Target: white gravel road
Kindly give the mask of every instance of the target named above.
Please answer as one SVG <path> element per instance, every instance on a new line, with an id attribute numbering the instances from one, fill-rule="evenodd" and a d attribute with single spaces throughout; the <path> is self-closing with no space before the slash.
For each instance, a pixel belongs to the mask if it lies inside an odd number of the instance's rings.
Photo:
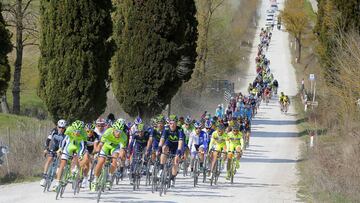
<path id="1" fill-rule="evenodd" d="M 296 125 L 296 119 L 293 106 L 291 106 L 287 115 L 281 114 L 277 102 L 277 98 L 273 98 L 267 107 L 262 104 L 258 114 L 253 122 L 253 129 L 250 147 L 245 153 L 241 161 L 241 167 L 235 178 L 235 183 L 232 185 L 221 176 L 218 186 L 209 187 L 209 183 L 201 184 L 195 189 L 192 185 L 192 179 L 179 177 L 175 188 L 171 188 L 166 196 L 160 197 L 158 193 L 152 194 L 150 188 L 141 187 L 139 191 L 133 192 L 127 181 L 116 187 L 102 196 L 102 202 L 162 202 L 166 203 L 177 202 L 204 202 L 208 203 L 213 202 L 219 203 L 232 202 L 292 202 L 301 201 L 296 197 L 298 179 L 297 175 L 296 164 L 299 158 L 299 147 L 301 143 Z M 82 203 L 95 202 L 96 195 L 86 190 L 75 196 L 68 191 L 64 195 L 63 199 L 55 201 L 55 193 L 43 193 L 39 183 L 31 183 L 15 184 L 0 186 L 0 203 L 13 203 L 22 202 L 26 203 L 71 202 Z M 271 61 L 271 70 L 279 82 L 280 90 L 292 96 L 296 94 L 296 81 L 294 69 L 291 63 L 288 38 L 288 34 L 283 31 L 273 30 L 273 38 L 267 56 Z M 247 81 L 246 85 L 255 78 L 255 67 L 254 60 L 259 40 L 256 36 L 251 58 L 251 64 L 248 73 L 241 79 Z M 265 25 L 265 11 L 269 6 L 269 0 L 262 0 L 260 25 Z M 284 1 L 279 1 L 280 9 Z M 260 26 L 257 30 L 257 37 L 260 30 Z"/>

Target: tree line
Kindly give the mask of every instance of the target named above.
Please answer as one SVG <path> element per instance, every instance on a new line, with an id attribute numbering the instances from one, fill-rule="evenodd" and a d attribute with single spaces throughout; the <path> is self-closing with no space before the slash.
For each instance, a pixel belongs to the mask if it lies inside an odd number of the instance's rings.
<path id="1" fill-rule="evenodd" d="M 194 0 L 171 0 L 167 1 L 153 0 L 149 1 L 133 0 L 116 1 L 106 0 L 76 1 L 54 0 L 40 0 L 40 47 L 41 55 L 39 61 L 40 82 L 38 94 L 45 104 L 50 114 L 54 120 L 64 118 L 69 120 L 80 119 L 88 121 L 95 119 L 103 112 L 106 106 L 106 94 L 111 84 L 117 99 L 125 111 L 132 116 L 138 115 L 148 117 L 161 112 L 175 94 L 181 85 L 190 79 L 194 68 L 197 55 L 196 51 L 197 31 L 196 6 Z M 10 77 L 10 70 L 7 60 L 7 54 L 11 51 L 11 47 L 1 46 L 0 56 L 1 60 L 1 93 L 4 94 Z M 1 15 L 0 27 L 1 43 L 10 43 L 10 34 Z"/>

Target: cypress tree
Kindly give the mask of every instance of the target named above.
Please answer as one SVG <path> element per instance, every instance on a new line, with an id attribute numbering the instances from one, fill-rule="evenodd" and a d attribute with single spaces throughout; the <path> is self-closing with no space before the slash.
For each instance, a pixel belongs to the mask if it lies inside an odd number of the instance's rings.
<path id="1" fill-rule="evenodd" d="M 148 118 L 160 112 L 170 103 L 171 99 L 176 93 L 183 82 L 189 80 L 193 71 L 196 58 L 197 22 L 195 17 L 196 9 L 194 0 L 125 0 L 121 1 L 117 1 L 114 19 L 114 39 L 117 46 L 117 50 L 113 58 L 111 71 L 112 83 L 115 95 L 123 108 L 129 115 L 134 116 L 139 115 L 143 117 Z"/>
<path id="2" fill-rule="evenodd" d="M 10 38 L 10 33 L 8 29 L 6 29 L 6 27 L 4 19 L 1 12 L 2 12 L 2 4 L 0 1 L 0 97 L 4 95 L 6 92 L 10 78 L 10 67 L 8 61 L 7 54 L 12 51 L 12 46 Z"/>
<path id="3" fill-rule="evenodd" d="M 112 7 L 111 0 L 42 0 L 41 3 L 41 46 L 40 44 L 41 55 L 39 63 L 40 79 L 40 84 L 38 94 L 44 101 L 48 109 L 54 120 L 64 118 L 69 120 L 80 119 L 88 121 L 92 120 L 99 116 L 104 110 L 106 106 L 106 94 L 108 90 L 107 83 L 111 57 L 113 51 L 109 38 L 112 32 L 112 23 L 110 13 Z"/>

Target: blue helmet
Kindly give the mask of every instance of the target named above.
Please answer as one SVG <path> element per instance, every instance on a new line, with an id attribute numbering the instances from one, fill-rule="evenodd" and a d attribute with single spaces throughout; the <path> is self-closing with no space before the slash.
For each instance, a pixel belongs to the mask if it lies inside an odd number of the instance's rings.
<path id="1" fill-rule="evenodd" d="M 211 128 L 212 126 L 212 122 L 209 120 L 208 119 L 205 123 L 205 128 Z"/>
<path id="2" fill-rule="evenodd" d="M 135 124 L 137 125 L 141 123 L 142 123 L 142 119 L 139 117 L 137 117 L 134 121 Z"/>
<path id="3" fill-rule="evenodd" d="M 202 126 L 201 122 L 197 121 L 194 123 L 194 127 L 197 128 L 201 128 Z"/>

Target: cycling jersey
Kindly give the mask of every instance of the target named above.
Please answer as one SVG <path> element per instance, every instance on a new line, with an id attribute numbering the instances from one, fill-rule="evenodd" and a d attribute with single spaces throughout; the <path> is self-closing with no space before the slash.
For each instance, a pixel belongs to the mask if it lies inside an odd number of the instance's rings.
<path id="1" fill-rule="evenodd" d="M 111 155 L 115 153 L 117 153 L 121 150 L 119 149 L 126 148 L 128 139 L 126 134 L 122 130 L 120 133 L 120 137 L 118 138 L 117 139 L 114 135 L 115 129 L 111 128 L 108 128 L 105 132 L 101 138 L 101 143 L 103 143 L 103 145 L 100 154 L 102 156 L 107 155 Z"/>
<path id="2" fill-rule="evenodd" d="M 47 138 L 45 144 L 46 149 L 49 151 L 49 155 L 54 155 L 57 150 L 59 149 L 63 139 L 64 139 L 65 135 L 64 133 L 59 133 L 57 128 L 54 128 L 50 133 Z"/>
<path id="3" fill-rule="evenodd" d="M 218 131 L 215 131 L 212 135 L 212 137 L 209 145 L 209 149 L 212 149 L 214 147 L 216 151 L 221 151 L 225 146 L 226 148 L 226 144 L 227 134 L 225 132 L 221 135 L 219 135 Z"/>
<path id="4" fill-rule="evenodd" d="M 68 158 L 74 154 L 76 154 L 80 156 L 82 156 L 85 151 L 85 144 L 84 144 L 87 138 L 86 133 L 84 130 L 84 129 L 79 130 L 79 132 L 78 136 L 77 133 L 78 130 L 76 130 L 71 126 L 69 126 L 64 133 L 66 136 L 63 140 L 61 146 L 63 153 L 61 157 L 61 159 L 67 160 Z"/>
<path id="5" fill-rule="evenodd" d="M 176 154 L 176 152 L 178 148 L 178 142 L 182 140 L 184 140 L 184 134 L 182 129 L 177 126 L 175 130 L 176 131 L 171 131 L 170 127 L 166 126 L 163 133 L 162 134 L 162 138 L 165 139 L 165 146 L 168 146 L 171 154 Z M 182 145 L 181 149 L 183 147 Z"/>
<path id="6" fill-rule="evenodd" d="M 93 152 L 94 148 L 94 144 L 95 142 L 99 142 L 100 140 L 100 136 L 95 132 L 94 131 L 91 137 L 87 136 L 87 138 L 86 143 L 85 141 L 87 151 L 91 154 Z"/>
<path id="7" fill-rule="evenodd" d="M 234 132 L 230 132 L 228 135 L 228 139 L 226 143 L 227 149 L 227 151 L 232 152 L 236 149 L 237 146 L 240 146 L 242 150 L 244 145 L 243 136 L 241 132 L 238 132 L 236 135 Z"/>
<path id="8" fill-rule="evenodd" d="M 204 151 L 206 151 L 208 143 L 208 139 L 207 135 L 204 131 L 200 131 L 199 135 L 197 135 L 195 131 L 191 133 L 189 143 L 189 147 L 191 154 L 196 153 L 199 147 L 204 149 Z"/>
<path id="9" fill-rule="evenodd" d="M 162 136 L 162 132 L 164 131 L 162 131 L 157 128 L 153 128 L 151 134 L 150 132 L 150 137 L 152 137 L 152 149 L 156 151 L 158 150 L 158 146 L 161 138 Z"/>
<path id="10" fill-rule="evenodd" d="M 186 125 L 184 125 L 186 124 L 182 125 L 182 127 L 185 137 L 185 143 L 186 145 L 189 141 L 190 134 L 194 131 L 194 127 L 191 125 L 190 124 L 187 128 Z"/>

